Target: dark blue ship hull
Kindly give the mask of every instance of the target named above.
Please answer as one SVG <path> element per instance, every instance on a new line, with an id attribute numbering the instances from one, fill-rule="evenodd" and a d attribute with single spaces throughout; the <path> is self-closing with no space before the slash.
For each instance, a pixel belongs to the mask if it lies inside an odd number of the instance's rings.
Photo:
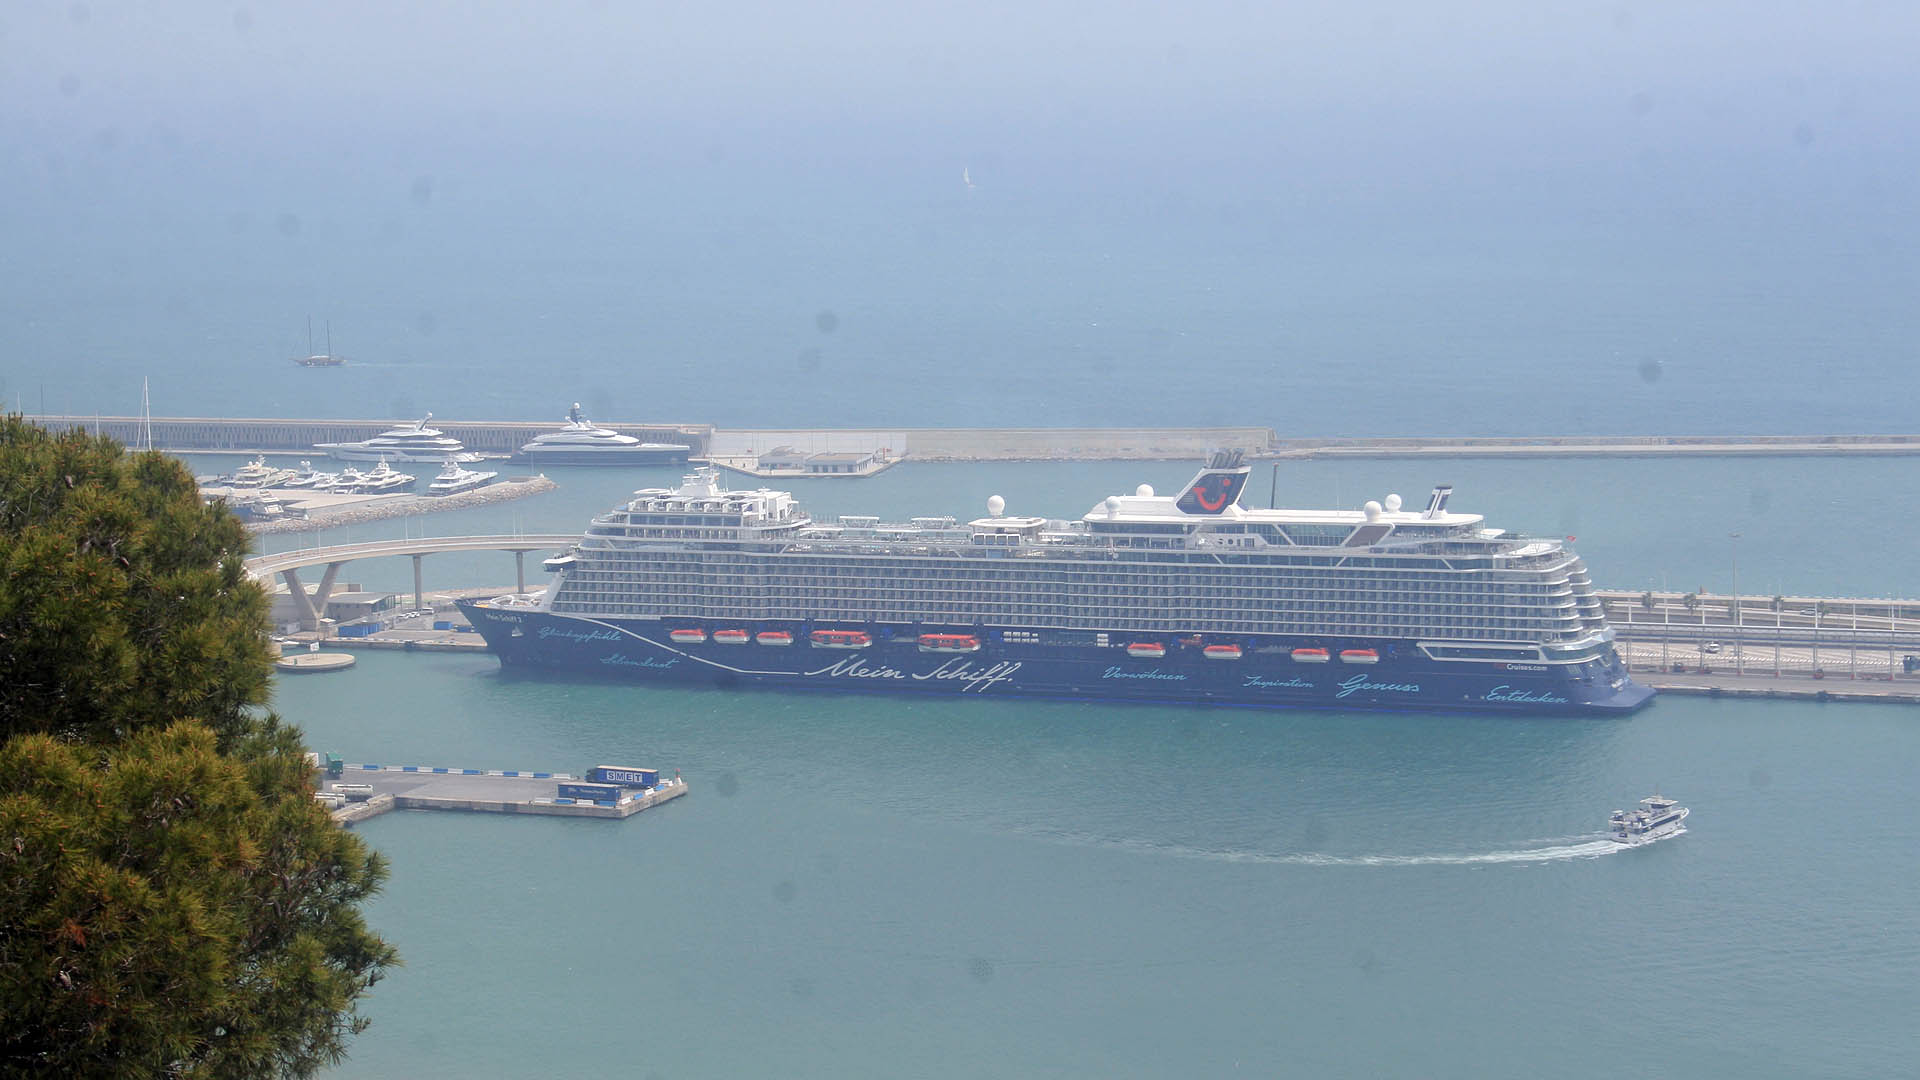
<path id="1" fill-rule="evenodd" d="M 671 685 L 827 689 L 836 691 L 1051 697 L 1167 703 L 1332 708 L 1375 708 L 1562 713 L 1625 713 L 1649 702 L 1653 691 L 1631 681 L 1612 650 L 1579 665 L 1442 662 L 1429 659 L 1409 642 L 1340 642 L 1331 649 L 1371 648 L 1380 658 L 1371 664 L 1297 662 L 1286 645 L 1246 639 L 1239 659 L 1211 659 L 1199 645 L 1166 638 L 1164 657 L 1132 657 L 1123 645 L 1053 645 L 1015 640 L 991 630 L 979 632 L 980 650 L 963 654 L 924 651 L 915 634 L 835 623 L 834 630 L 865 629 L 871 646 L 852 650 L 811 647 L 805 625 L 780 625 L 795 641 L 787 646 L 671 641 L 669 626 L 649 620 L 595 619 L 461 601 L 460 608 L 507 668 L 578 673 Z"/>

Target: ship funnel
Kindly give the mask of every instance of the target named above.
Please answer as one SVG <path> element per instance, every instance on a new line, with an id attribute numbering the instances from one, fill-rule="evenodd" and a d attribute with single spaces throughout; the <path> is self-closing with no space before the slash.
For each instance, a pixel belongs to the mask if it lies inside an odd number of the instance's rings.
<path id="1" fill-rule="evenodd" d="M 1424 517 L 1431 519 L 1436 517 L 1445 511 L 1446 504 L 1453 490 L 1451 485 L 1441 484 L 1434 487 L 1429 503 L 1424 513 Z"/>
<path id="2" fill-rule="evenodd" d="M 1243 493 L 1251 466 L 1244 463 L 1242 451 L 1226 450 L 1213 453 L 1204 467 L 1175 500 L 1175 508 L 1186 514 L 1221 515 L 1227 507 L 1238 502 Z"/>

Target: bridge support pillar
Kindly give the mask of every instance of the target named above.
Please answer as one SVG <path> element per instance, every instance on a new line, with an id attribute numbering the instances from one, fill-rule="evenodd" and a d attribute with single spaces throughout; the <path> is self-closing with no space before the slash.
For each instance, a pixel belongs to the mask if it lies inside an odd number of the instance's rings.
<path id="1" fill-rule="evenodd" d="M 526 553 L 523 549 L 514 551 L 516 562 L 516 575 L 517 583 L 516 590 L 517 594 L 526 594 L 525 580 L 524 557 Z"/>
<path id="2" fill-rule="evenodd" d="M 281 576 L 288 586 L 301 622 L 302 629 L 312 631 L 320 628 L 326 601 L 329 596 L 337 575 L 344 562 L 328 563 L 319 584 L 310 596 L 300 580 L 296 569 L 281 570 Z"/>
<path id="3" fill-rule="evenodd" d="M 420 554 L 412 555 L 414 590 L 414 610 L 419 610 L 424 607 L 423 598 L 423 562 L 424 556 Z"/>

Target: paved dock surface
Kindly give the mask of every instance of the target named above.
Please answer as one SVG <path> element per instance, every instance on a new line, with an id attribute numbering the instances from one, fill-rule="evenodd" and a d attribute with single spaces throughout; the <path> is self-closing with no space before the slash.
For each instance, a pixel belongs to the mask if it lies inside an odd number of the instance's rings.
<path id="1" fill-rule="evenodd" d="M 284 672 L 299 673 L 318 673 L 342 670 L 352 667 L 356 661 L 350 654 L 300 651 L 283 655 L 274 660 L 276 669 Z"/>
<path id="2" fill-rule="evenodd" d="M 1774 676 L 1769 674 L 1633 672 L 1633 679 L 1664 694 L 1683 694 L 1746 698 L 1792 699 L 1842 702 L 1920 705 L 1920 681 L 1897 681 L 1862 679 L 1828 678 L 1817 680 L 1802 676 Z"/>
<path id="3" fill-rule="evenodd" d="M 351 803 L 334 812 L 335 820 L 347 825 L 381 813 L 372 803 L 391 809 L 450 810 L 621 819 L 687 794 L 687 784 L 677 778 L 668 778 L 650 792 L 629 788 L 630 797 L 615 805 L 569 801 L 556 798 L 559 783 L 579 781 L 580 777 L 565 773 L 490 771 L 360 764 L 347 766 L 341 778 L 318 777 L 319 790 L 332 791 L 335 785 L 365 785 L 374 789 L 370 799 Z"/>

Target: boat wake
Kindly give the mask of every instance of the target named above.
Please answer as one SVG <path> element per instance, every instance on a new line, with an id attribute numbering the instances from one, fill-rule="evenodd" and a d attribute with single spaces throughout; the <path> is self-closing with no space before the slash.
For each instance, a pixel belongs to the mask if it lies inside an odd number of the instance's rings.
<path id="1" fill-rule="evenodd" d="M 1627 848 L 1603 836 L 1582 837 L 1570 837 L 1536 847 L 1474 853 L 1340 855 L 1314 852 L 1288 853 L 1225 850 L 1124 840 L 1079 840 L 1091 844 L 1180 858 L 1231 863 L 1282 865 L 1400 867 L 1415 866 L 1533 863 L 1598 858 Z M 1076 838 L 1060 837 L 1071 843 Z"/>

